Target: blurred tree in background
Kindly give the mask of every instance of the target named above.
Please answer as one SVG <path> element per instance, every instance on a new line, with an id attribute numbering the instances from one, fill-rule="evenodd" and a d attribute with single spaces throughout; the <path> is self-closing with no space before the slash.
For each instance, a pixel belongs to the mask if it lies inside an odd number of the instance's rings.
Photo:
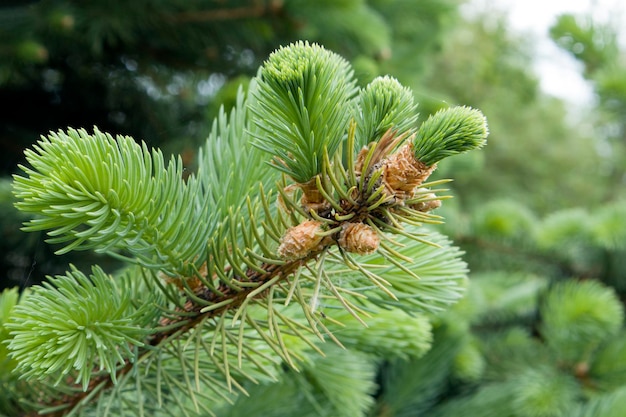
<path id="1" fill-rule="evenodd" d="M 520 34 L 510 33 L 506 26 L 505 15 L 492 11 L 479 14 L 453 32 L 446 40 L 441 54 L 436 57 L 431 76 L 423 82 L 445 101 L 467 103 L 484 109 L 490 120 L 491 142 L 484 155 L 466 155 L 460 160 L 448 162 L 464 170 L 464 174 L 457 179 L 455 188 L 464 205 L 479 206 L 487 199 L 509 197 L 523 202 L 534 210 L 545 214 L 558 207 L 573 207 L 581 204 L 581 195 L 585 196 L 585 205 L 599 202 L 608 196 L 610 187 L 602 169 L 603 161 L 597 149 L 597 141 L 581 128 L 585 122 L 575 125 L 567 123 L 567 104 L 541 93 L 536 75 L 532 73 L 529 64 L 532 60 L 532 45 L 530 40 Z M 446 166 L 442 166 L 441 172 L 445 174 Z"/>
<path id="2" fill-rule="evenodd" d="M 489 144 L 483 152 L 465 155 L 441 163 L 436 175 L 456 178 L 451 186 L 455 199 L 447 201 L 439 213 L 448 219 L 444 230 L 465 252 L 472 274 L 467 296 L 450 314 L 431 318 L 436 331 L 432 349 L 422 357 L 382 356 L 360 369 L 361 351 L 350 362 L 342 352 L 329 352 L 329 360 L 319 359 L 303 375 L 287 373 L 279 382 L 250 388 L 250 397 L 239 397 L 234 406 L 225 405 L 216 415 L 313 416 L 336 415 L 345 399 L 332 395 L 332 361 L 342 361 L 365 382 L 353 400 L 367 403 L 361 414 L 380 417 L 411 416 L 617 417 L 626 407 L 626 338 L 623 323 L 623 301 L 626 296 L 626 196 L 624 192 L 626 157 L 626 60 L 614 26 L 582 16 L 562 15 L 550 30 L 554 41 L 584 65 L 584 76 L 593 86 L 598 101 L 577 114 L 570 111 L 569 104 L 543 94 L 531 69 L 533 43 L 524 36 L 508 30 L 504 14 L 494 9 L 461 17 L 458 1 L 362 0 L 322 1 L 166 1 L 154 2 L 74 2 L 66 1 L 14 2 L 0 6 L 0 99 L 8 105 L 0 116 L 1 169 L 8 176 L 22 160 L 22 149 L 51 129 L 97 126 L 112 133 L 128 134 L 171 151 L 187 153 L 186 166 L 194 170 L 194 146 L 207 135 L 220 104 L 234 104 L 236 86 L 248 79 L 271 50 L 298 38 L 319 42 L 350 59 L 362 85 L 377 75 L 389 73 L 416 92 L 422 117 L 452 103 L 481 107 L 490 122 Z M 56 257 L 38 239 L 17 230 L 22 220 L 12 207 L 8 181 L 1 187 L 4 287 L 20 284 L 32 269 L 31 282 L 65 270 L 68 261 L 80 265 L 103 264 L 103 259 Z"/>
<path id="3" fill-rule="evenodd" d="M 618 41 L 619 33 L 617 24 L 610 22 L 595 22 L 588 16 L 578 16 L 567 14 L 561 16 L 552 27 L 550 33 L 553 40 L 582 64 L 584 69 L 583 76 L 590 81 L 596 95 L 597 103 L 593 113 L 594 133 L 597 145 L 603 157 L 603 170 L 623 196 L 623 186 L 626 181 L 624 166 L 626 165 L 626 54 Z"/>

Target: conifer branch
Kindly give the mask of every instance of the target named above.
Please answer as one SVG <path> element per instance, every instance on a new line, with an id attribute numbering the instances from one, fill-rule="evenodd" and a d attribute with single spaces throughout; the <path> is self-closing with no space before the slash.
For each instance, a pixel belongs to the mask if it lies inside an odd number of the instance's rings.
<path id="1" fill-rule="evenodd" d="M 140 347 L 137 356 L 150 355 L 153 349 L 166 343 L 172 338 L 179 338 L 201 325 L 208 319 L 218 317 L 228 310 L 233 311 L 237 310 L 257 288 L 277 277 L 280 279 L 274 284 L 275 288 L 309 262 L 317 258 L 331 247 L 340 243 L 336 241 L 329 245 L 310 252 L 303 257 L 285 262 L 281 264 L 271 263 L 262 264 L 259 269 L 263 271 L 248 269 L 245 276 L 234 276 L 233 280 L 242 284 L 255 283 L 254 287 L 248 286 L 239 291 L 234 291 L 231 285 L 223 283 L 214 290 L 203 286 L 195 289 L 195 296 L 204 302 L 200 303 L 188 298 L 181 311 L 173 311 L 174 317 L 160 319 L 159 326 L 162 330 L 156 332 L 147 339 L 145 347 Z M 114 374 L 101 374 L 92 378 L 84 391 L 77 391 L 72 394 L 67 394 L 46 405 L 53 408 L 64 404 L 69 407 L 49 415 L 62 417 L 65 412 L 79 406 L 86 397 L 94 394 L 93 389 L 98 389 L 96 395 L 100 395 L 114 385 L 114 381 L 122 379 L 136 365 L 128 359 Z M 266 298 L 270 291 L 264 291 L 255 295 L 255 299 L 260 300 Z M 218 308 L 202 311 L 206 304 L 223 306 Z M 374 271 L 366 274 L 371 278 L 378 274 Z M 376 296 L 382 301 L 386 297 Z M 354 258 L 351 263 L 358 265 Z M 407 291 L 407 295 L 414 291 Z"/>
<path id="2" fill-rule="evenodd" d="M 167 378 L 154 387 L 160 399 L 161 383 L 179 385 L 196 407 L 196 392 L 203 377 L 180 346 L 194 344 L 193 363 L 200 361 L 200 351 L 206 352 L 209 366 L 224 379 L 225 389 L 240 388 L 238 378 L 256 379 L 241 366 L 245 356 L 262 373 L 271 375 L 270 366 L 255 360 L 248 332 L 253 332 L 277 360 L 296 368 L 305 349 L 322 352 L 318 344 L 327 338 L 342 346 L 341 340 L 328 328 L 339 321 L 322 309 L 345 311 L 352 321 L 364 323 L 371 309 L 391 307 L 409 312 L 437 312 L 459 299 L 464 289 L 466 266 L 448 240 L 420 229 L 426 224 L 440 224 L 440 218 L 429 213 L 443 198 L 425 182 L 440 158 L 482 146 L 488 131 L 483 116 L 476 109 L 456 108 L 439 113 L 414 132 L 415 109 L 410 92 L 391 78 L 379 79 L 358 95 L 349 63 L 318 45 L 300 42 L 274 52 L 251 84 L 247 99 L 241 91 L 230 118 L 221 111 L 201 155 L 198 173 L 183 180 L 180 158 L 166 165 L 161 154 L 128 138 L 71 130 L 50 135 L 26 154 L 31 167 L 21 167 L 27 176 L 15 176 L 14 191 L 20 200 L 18 208 L 38 216 L 27 224 L 27 230 L 47 230 L 53 242 L 68 244 L 63 251 L 91 249 L 137 262 L 150 293 L 159 294 L 161 301 L 150 304 L 161 314 L 158 323 L 143 340 L 136 340 L 132 325 L 121 341 L 133 346 L 135 352 L 124 357 L 85 353 L 80 359 L 89 365 L 99 359 L 108 372 L 101 372 L 88 365 L 81 369 L 77 380 L 71 375 L 73 355 L 60 355 L 55 368 L 64 370 L 57 381 L 71 386 L 59 399 L 51 399 L 43 410 L 61 416 L 108 392 L 119 381 L 127 381 L 143 361 L 158 361 L 166 354 L 178 363 L 183 381 Z M 13 355 L 21 360 L 20 367 L 34 369 L 25 376 L 44 379 L 49 369 L 44 356 L 29 355 L 28 332 L 40 337 L 53 319 L 36 313 L 27 302 L 18 311 L 32 320 L 11 321 Z M 108 281 L 75 274 L 76 282 L 82 282 L 90 294 L 103 294 Z M 141 330 L 150 329 L 149 314 L 136 316 L 124 316 Z M 39 289 L 43 298 L 51 299 L 60 288 Z M 99 314 L 94 320 L 115 327 L 114 320 Z M 71 309 L 73 301 L 61 299 L 60 309 Z M 298 313 L 281 311 L 292 303 L 299 308 Z M 191 384 L 187 371 L 192 367 L 197 385 Z M 79 379 L 84 384 L 82 393 L 72 388 Z M 98 340 L 84 344 L 88 348 L 99 347 Z M 272 164 L 261 163 L 268 152 Z"/>

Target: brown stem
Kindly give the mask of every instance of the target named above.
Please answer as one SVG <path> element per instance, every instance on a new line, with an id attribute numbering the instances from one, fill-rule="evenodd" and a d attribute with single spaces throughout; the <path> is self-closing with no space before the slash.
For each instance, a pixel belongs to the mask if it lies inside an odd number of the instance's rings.
<path id="1" fill-rule="evenodd" d="M 255 1 L 249 6 L 233 8 L 220 9 L 200 11 L 182 12 L 169 17 L 169 20 L 177 23 L 204 22 L 223 21 L 250 18 L 259 18 L 267 13 L 276 14 L 282 9 L 283 5 L 281 0 L 273 0 L 265 4 L 259 1 Z"/>

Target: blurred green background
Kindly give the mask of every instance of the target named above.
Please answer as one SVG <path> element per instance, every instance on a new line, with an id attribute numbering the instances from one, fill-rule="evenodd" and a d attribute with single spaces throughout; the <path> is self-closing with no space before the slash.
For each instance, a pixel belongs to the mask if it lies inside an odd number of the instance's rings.
<path id="1" fill-rule="evenodd" d="M 70 262 L 83 269 L 95 262 L 111 270 L 117 266 L 110 260 L 86 252 L 57 257 L 41 235 L 20 232 L 22 219 L 12 205 L 10 177 L 23 161 L 23 150 L 51 130 L 97 126 L 104 131 L 132 136 L 168 153 L 181 154 L 188 170 L 195 170 L 195 151 L 205 139 L 220 105 L 232 106 L 238 85 L 245 84 L 272 50 L 300 38 L 318 42 L 350 60 L 362 85 L 379 75 L 390 74 L 415 91 L 422 118 L 447 105 L 467 105 L 482 109 L 490 125 L 489 145 L 482 151 L 445 160 L 435 175 L 453 178 L 451 199 L 438 211 L 448 219 L 443 229 L 464 251 L 472 273 L 468 297 L 440 323 L 447 333 L 436 344 L 426 362 L 414 363 L 412 374 L 402 373 L 406 364 L 389 361 L 379 375 L 378 405 L 371 412 L 377 416 L 424 415 L 512 416 L 607 415 L 598 397 L 626 404 L 626 335 L 623 329 L 623 303 L 626 292 L 626 52 L 618 41 L 621 27 L 586 15 L 560 15 L 548 30 L 553 43 L 577 60 L 594 96 L 586 103 L 570 103 L 544 93 L 535 70 L 536 46 L 534 37 L 509 27 L 505 8 L 487 5 L 462 14 L 463 0 L 238 0 L 28 1 L 4 0 L 0 10 L 0 288 L 32 285 L 47 275 L 63 273 Z M 594 332 L 586 333 L 584 349 L 572 353 L 545 335 L 554 326 L 575 324 L 589 319 Z M 518 406 L 532 396 L 532 386 L 564 379 L 552 392 L 564 392 L 544 414 Z M 400 383 L 421 390 L 427 369 L 434 385 L 419 401 L 394 391 Z M 567 310 L 569 281 L 588 298 Z M 503 357 L 524 368 L 523 378 L 501 363 Z M 511 388 L 514 379 L 524 381 L 525 392 Z M 583 286 L 590 282 L 600 285 L 600 295 Z M 584 404 L 575 411 L 558 404 Z M 571 311 L 563 318 L 553 311 Z M 556 325 L 546 317 L 560 318 Z M 610 371 L 604 363 L 616 363 Z M 614 310 L 604 308 L 615 301 Z"/>

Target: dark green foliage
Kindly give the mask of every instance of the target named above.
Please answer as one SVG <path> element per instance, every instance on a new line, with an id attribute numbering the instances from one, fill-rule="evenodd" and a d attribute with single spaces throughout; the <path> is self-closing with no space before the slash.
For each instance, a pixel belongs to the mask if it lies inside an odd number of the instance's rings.
<path id="1" fill-rule="evenodd" d="M 149 2 L 92 2 L 76 4 L 57 0 L 35 3 L 26 1 L 0 6 L 1 35 L 4 44 L 0 68 L 0 99 L 13 104 L 1 115 L 0 126 L 2 136 L 24 147 L 40 134 L 70 125 L 96 126 L 115 133 L 124 132 L 156 144 L 174 138 L 187 138 L 191 135 L 205 135 L 208 129 L 200 127 L 204 105 L 211 97 L 211 88 L 219 87 L 219 80 L 243 72 L 252 73 L 262 58 L 285 38 L 294 35 L 292 26 L 282 7 L 275 7 L 269 2 L 254 3 L 239 1 L 222 4 L 209 1 L 167 1 L 156 4 Z M 19 147 L 3 157 L 2 170 L 7 173 L 19 158 Z M 234 22 L 238 23 L 238 31 L 230 30 Z M 33 111 L 40 115 L 35 118 L 31 117 Z"/>
<path id="2" fill-rule="evenodd" d="M 420 358 L 406 359 L 393 359 L 381 365 L 380 374 L 380 391 L 377 396 L 377 404 L 369 415 L 376 416 L 388 416 L 405 417 L 427 415 L 432 406 L 438 402 L 442 393 L 446 390 L 454 357 L 458 350 L 458 337 L 440 328 L 435 334 L 436 338 L 433 347 L 427 354 Z"/>

